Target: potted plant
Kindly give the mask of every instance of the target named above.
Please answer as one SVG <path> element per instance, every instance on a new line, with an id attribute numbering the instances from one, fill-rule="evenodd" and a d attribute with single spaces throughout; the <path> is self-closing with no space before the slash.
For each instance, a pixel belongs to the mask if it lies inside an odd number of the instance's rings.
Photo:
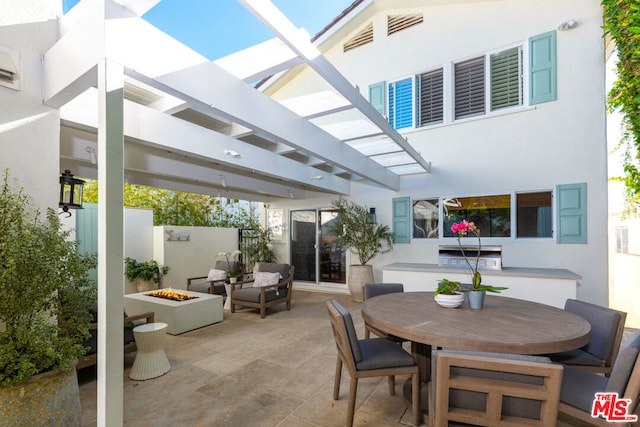
<path id="1" fill-rule="evenodd" d="M 49 207 L 44 216 L 38 208 L 32 206 L 31 198 L 21 190 L 14 190 L 9 184 L 9 174 L 6 170 L 0 194 L 0 425 L 80 425 L 82 417 L 74 362 L 86 352 L 83 342 L 89 336 L 90 310 L 96 306 L 96 282 L 90 277 L 89 270 L 95 267 L 97 258 L 93 255 L 84 256 L 77 251 L 77 242 L 68 240 L 69 232 L 63 230 L 57 213 Z"/>
<path id="2" fill-rule="evenodd" d="M 232 252 L 219 252 L 217 257 L 225 257 L 227 265 L 226 273 L 230 280 L 230 283 L 235 283 L 238 277 L 242 271 L 242 266 L 239 261 L 239 257 L 243 254 L 240 250 L 236 250 Z M 233 261 L 230 260 L 230 256 L 231 257 Z"/>
<path id="3" fill-rule="evenodd" d="M 472 282 L 471 289 L 466 289 L 469 293 L 469 299 L 470 307 L 474 309 L 480 309 L 483 305 L 484 296 L 486 292 L 493 292 L 498 293 L 509 288 L 505 287 L 497 287 L 490 285 L 482 285 L 482 277 L 478 269 L 479 260 L 481 251 L 481 246 L 480 229 L 475 226 L 474 222 L 464 220 L 458 223 L 453 223 L 450 230 L 457 235 L 457 241 L 465 261 L 471 273 Z M 460 239 L 469 233 L 473 233 L 478 238 L 478 244 L 477 253 L 474 265 L 471 264 L 467 257 Z"/>
<path id="4" fill-rule="evenodd" d="M 464 301 L 464 294 L 460 290 L 461 283 L 457 281 L 453 281 L 443 278 L 438 282 L 438 286 L 434 294 L 434 299 L 440 306 L 451 308 L 459 307 Z"/>
<path id="5" fill-rule="evenodd" d="M 140 262 L 132 258 L 127 257 L 125 260 L 125 275 L 130 282 L 134 282 L 135 281 L 138 292 L 143 292 L 155 289 L 157 289 L 161 281 L 163 275 L 167 274 L 170 268 L 167 266 L 160 267 L 156 260 Z"/>
<path id="6" fill-rule="evenodd" d="M 273 250 L 273 246 L 271 242 L 273 233 L 271 227 L 262 227 L 256 220 L 250 224 L 250 227 L 253 231 L 252 235 L 249 236 L 247 244 L 242 247 L 244 255 L 247 257 L 242 259 L 246 265 L 252 265 L 259 262 L 270 263 L 276 263 L 277 259 Z"/>
<path id="7" fill-rule="evenodd" d="M 349 289 L 355 302 L 363 302 L 363 284 L 373 282 L 373 275 L 372 266 L 367 263 L 377 255 L 391 251 L 393 247 L 393 234 L 387 225 L 378 224 L 372 220 L 371 215 L 366 208 L 341 197 L 340 199 L 332 202 L 338 216 L 329 227 L 330 232 L 336 236 L 338 242 L 344 249 L 348 249 L 358 257 L 360 264 L 356 265 L 352 264 L 349 269 L 348 284 Z"/>

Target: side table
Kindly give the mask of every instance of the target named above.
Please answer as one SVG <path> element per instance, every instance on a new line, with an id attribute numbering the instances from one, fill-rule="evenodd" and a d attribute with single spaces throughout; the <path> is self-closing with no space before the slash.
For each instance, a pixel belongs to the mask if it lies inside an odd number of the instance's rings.
<path id="1" fill-rule="evenodd" d="M 145 380 L 158 377 L 170 371 L 171 367 L 164 350 L 164 338 L 168 325 L 165 323 L 157 322 L 155 323 L 149 323 L 135 327 L 133 330 L 134 336 L 137 346 L 137 353 L 131 370 L 128 377 L 133 380 Z"/>

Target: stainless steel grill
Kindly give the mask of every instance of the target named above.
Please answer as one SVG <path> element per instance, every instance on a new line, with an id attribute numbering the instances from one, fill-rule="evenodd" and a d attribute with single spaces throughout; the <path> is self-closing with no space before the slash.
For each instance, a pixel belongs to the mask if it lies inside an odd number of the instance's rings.
<path id="1" fill-rule="evenodd" d="M 489 245 L 487 246 L 482 246 L 480 250 L 480 257 L 478 263 L 478 270 L 502 270 L 502 247 L 499 245 Z M 461 248 L 456 245 L 441 245 L 439 247 L 438 266 L 461 268 L 467 268 Z M 462 246 L 464 252 L 473 266 L 479 250 L 477 246 Z"/>

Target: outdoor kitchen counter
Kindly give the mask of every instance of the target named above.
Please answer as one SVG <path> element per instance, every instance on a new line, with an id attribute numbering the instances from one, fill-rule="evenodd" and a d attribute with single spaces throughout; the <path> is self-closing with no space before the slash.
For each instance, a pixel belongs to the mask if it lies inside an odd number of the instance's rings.
<path id="1" fill-rule="evenodd" d="M 564 269 L 529 268 L 521 267 L 503 267 L 503 270 L 481 270 L 483 283 L 498 286 L 504 286 L 510 288 L 497 295 L 528 300 L 562 308 L 567 298 L 577 298 L 577 281 L 583 278 L 574 272 Z M 383 282 L 392 283 L 403 283 L 406 292 L 427 291 L 434 291 L 439 280 L 445 278 L 466 283 L 470 283 L 470 274 L 468 269 L 440 266 L 436 264 L 420 263 L 392 263 L 382 267 L 383 273 Z"/>

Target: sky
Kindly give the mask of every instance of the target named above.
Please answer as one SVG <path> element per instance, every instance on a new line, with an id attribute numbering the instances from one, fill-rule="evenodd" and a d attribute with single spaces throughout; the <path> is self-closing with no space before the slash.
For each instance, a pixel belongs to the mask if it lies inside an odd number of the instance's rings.
<path id="1" fill-rule="evenodd" d="M 150 23 L 211 60 L 217 59 L 275 37 L 272 33 L 236 0 L 163 0 L 142 17 Z M 296 27 L 304 27 L 313 36 L 328 24 L 353 2 L 353 0 L 271 0 L 283 12 Z M 80 0 L 62 0 L 64 13 L 72 8 Z"/>

